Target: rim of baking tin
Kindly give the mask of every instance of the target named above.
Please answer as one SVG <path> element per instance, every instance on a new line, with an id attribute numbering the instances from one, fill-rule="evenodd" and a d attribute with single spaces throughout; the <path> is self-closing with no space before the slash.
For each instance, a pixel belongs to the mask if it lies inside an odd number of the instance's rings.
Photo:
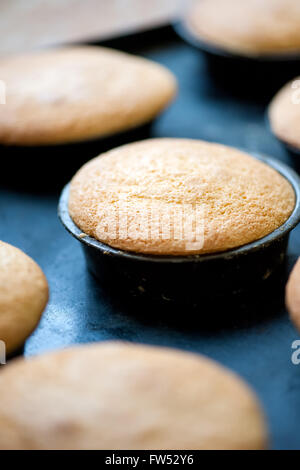
<path id="1" fill-rule="evenodd" d="M 285 223 L 266 236 L 260 239 L 242 246 L 222 252 L 203 254 L 179 255 L 164 255 L 142 254 L 118 249 L 103 243 L 87 235 L 82 238 L 82 231 L 74 222 L 69 214 L 68 207 L 70 183 L 65 186 L 61 194 L 58 207 L 58 215 L 63 225 L 69 233 L 85 246 L 99 250 L 107 255 L 122 258 L 127 258 L 132 260 L 165 263 L 199 262 L 203 261 L 223 259 L 230 259 L 234 257 L 247 254 L 263 248 L 282 238 L 295 228 L 300 221 L 300 179 L 297 173 L 287 165 L 273 158 L 258 154 L 252 154 L 252 156 L 270 166 L 283 176 L 292 185 L 295 195 L 295 206 L 292 213 Z"/>
<path id="2" fill-rule="evenodd" d="M 173 27 L 178 36 L 194 47 L 202 51 L 219 57 L 243 61 L 259 63 L 267 62 L 271 63 L 292 62 L 300 61 L 300 52 L 295 52 L 271 54 L 263 54 L 255 56 L 248 55 L 244 55 L 237 53 L 228 51 L 223 48 L 208 42 L 196 36 L 186 24 L 184 20 L 173 22 Z"/>

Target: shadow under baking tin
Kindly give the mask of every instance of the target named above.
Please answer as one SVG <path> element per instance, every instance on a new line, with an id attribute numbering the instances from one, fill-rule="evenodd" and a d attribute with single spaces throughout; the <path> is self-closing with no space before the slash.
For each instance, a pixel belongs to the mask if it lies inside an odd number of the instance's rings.
<path id="1" fill-rule="evenodd" d="M 22 190 L 59 190 L 62 185 L 66 184 L 78 169 L 89 160 L 113 148 L 135 141 L 149 138 L 151 131 L 152 121 L 143 125 L 105 137 L 104 137 L 64 144 L 29 146 L 8 146 L 0 145 L 1 165 L 0 180 L 0 184 L 4 186 Z"/>
<path id="2" fill-rule="evenodd" d="M 214 78 L 220 83 L 232 86 L 236 92 L 245 93 L 247 96 L 252 95 L 263 95 L 267 98 L 272 96 L 275 92 L 289 80 L 299 75 L 300 61 L 300 52 L 271 54 L 264 54 L 256 56 L 248 56 L 228 51 L 211 43 L 205 41 L 196 36 L 185 23 L 185 21 L 180 21 L 173 24 L 174 29 L 181 38 L 205 55 L 209 70 Z"/>
<path id="3" fill-rule="evenodd" d="M 82 237 L 82 232 L 70 217 L 68 209 L 69 191 L 69 183 L 63 190 L 59 201 L 58 214 L 63 225 L 81 244 L 84 252 L 88 268 L 101 284 L 118 293 L 122 291 L 128 294 L 160 301 L 197 305 L 203 298 L 214 297 L 219 297 L 246 292 L 277 276 L 284 263 L 290 231 L 300 222 L 300 180 L 297 174 L 287 166 L 269 157 L 254 156 L 275 169 L 289 181 L 295 192 L 295 207 L 292 214 L 283 225 L 262 239 L 226 252 L 183 256 L 167 256 L 142 254 L 124 251 L 107 245 L 89 236 Z"/>

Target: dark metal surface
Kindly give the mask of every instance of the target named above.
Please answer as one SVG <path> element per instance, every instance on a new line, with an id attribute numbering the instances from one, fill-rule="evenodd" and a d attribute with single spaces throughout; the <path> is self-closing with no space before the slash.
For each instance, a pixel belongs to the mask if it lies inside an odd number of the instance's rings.
<path id="1" fill-rule="evenodd" d="M 159 311 L 140 308 L 119 299 L 106 297 L 101 289 L 87 271 L 80 246 L 62 227 L 57 217 L 58 190 L 39 191 L 21 190 L 7 184 L 0 187 L 0 239 L 18 246 L 34 258 L 44 270 L 49 281 L 51 293 L 50 301 L 39 327 L 25 345 L 25 355 L 29 356 L 77 343 L 115 339 L 170 346 L 206 354 L 239 373 L 253 386 L 262 402 L 270 429 L 272 448 L 300 449 L 300 365 L 293 365 L 291 360 L 292 342 L 300 337 L 290 322 L 284 307 L 282 289 L 266 297 L 254 295 L 247 305 L 205 305 L 198 311 L 198 322 L 192 321 L 185 313 L 185 309 L 179 310 L 174 322 L 163 308 Z M 219 87 L 208 73 L 205 63 L 193 49 L 176 39 L 170 31 L 164 31 L 162 36 L 158 34 L 141 40 L 115 43 L 116 47 L 125 48 L 167 65 L 176 75 L 179 81 L 180 89 L 177 101 L 152 125 L 151 136 L 199 138 L 245 148 L 250 151 L 268 154 L 292 165 L 281 146 L 271 134 L 265 123 L 264 112 L 267 102 L 265 98 L 254 99 L 250 83 L 234 91 Z M 288 254 L 288 270 L 300 254 L 300 226 L 291 233 Z M 37 179 L 47 181 L 47 166 L 52 163 L 47 160 L 44 169 L 35 175 Z M 226 318 L 231 316 L 233 307 L 239 316 L 226 324 Z M 207 327 L 201 319 L 210 318 L 213 325 Z M 65 155 L 66 160 L 71 159 L 73 155 Z M 13 171 L 18 172 L 17 161 Z M 57 172 L 62 171 L 58 163 Z"/>

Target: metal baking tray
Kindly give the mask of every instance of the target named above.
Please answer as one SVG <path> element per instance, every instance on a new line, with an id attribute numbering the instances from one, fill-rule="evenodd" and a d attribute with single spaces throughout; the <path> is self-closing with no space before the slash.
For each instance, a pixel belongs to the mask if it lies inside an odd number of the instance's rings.
<path id="1" fill-rule="evenodd" d="M 36 189 L 27 184 L 20 186 L 10 178 L 3 178 L 2 172 L 0 187 L 0 239 L 17 246 L 34 258 L 43 268 L 50 285 L 50 301 L 38 328 L 25 344 L 24 353 L 27 357 L 75 344 L 116 339 L 174 347 L 207 355 L 240 374 L 256 391 L 264 408 L 271 436 L 271 449 L 300 449 L 300 365 L 294 365 L 291 359 L 293 342 L 300 337 L 289 320 L 284 304 L 284 287 L 287 275 L 300 253 L 300 226 L 291 233 L 288 251 L 287 268 L 281 279 L 281 287 L 270 294 L 254 292 L 248 302 L 244 301 L 239 306 L 202 304 L 201 315 L 189 316 L 183 307 L 173 319 L 163 311 L 143 310 L 117 297 L 108 297 L 87 270 L 80 245 L 64 229 L 57 218 L 57 205 L 60 191 L 55 184 Z M 180 89 L 177 99 L 151 126 L 149 133 L 152 137 L 180 137 L 204 139 L 247 149 L 251 152 L 269 155 L 292 166 L 293 162 L 272 135 L 265 122 L 264 115 L 267 99 L 257 96 L 249 83 L 235 91 L 217 85 L 204 60 L 198 52 L 178 38 L 170 26 L 112 41 L 107 45 L 138 54 L 166 65 L 177 75 Z M 38 168 L 36 179 L 47 182 L 47 164 L 44 169 Z M 56 170 L 58 175 L 65 170 L 58 163 Z M 233 308 L 238 315 L 231 316 Z M 66 153 L 66 161 L 72 157 Z M 205 323 L 204 318 L 213 320 Z"/>

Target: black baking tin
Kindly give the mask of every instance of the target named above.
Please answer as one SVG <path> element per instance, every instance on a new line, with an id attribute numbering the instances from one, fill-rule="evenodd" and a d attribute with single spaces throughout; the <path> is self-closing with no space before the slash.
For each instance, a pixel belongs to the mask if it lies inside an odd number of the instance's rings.
<path id="1" fill-rule="evenodd" d="M 232 86 L 236 92 L 241 92 L 247 95 L 261 95 L 267 98 L 273 96 L 271 95 L 289 80 L 299 75 L 300 63 L 300 53 L 290 53 L 266 54 L 258 56 L 248 56 L 230 52 L 198 38 L 189 28 L 184 21 L 176 21 L 173 25 L 176 32 L 183 40 L 191 45 L 203 54 L 206 59 L 208 67 L 214 78 L 220 82 Z"/>
<path id="2" fill-rule="evenodd" d="M 289 218 L 283 225 L 267 236 L 257 241 L 229 251 L 213 254 L 182 256 L 161 256 L 140 254 L 120 250 L 104 244 L 88 236 L 81 238 L 82 232 L 71 219 L 68 210 L 69 184 L 65 187 L 61 195 L 58 211 L 59 217 L 65 227 L 81 244 L 85 255 L 88 268 L 101 283 L 108 286 L 111 291 L 113 285 L 117 291 L 122 291 L 132 295 L 165 302 L 195 304 L 205 297 L 219 297 L 246 292 L 255 287 L 261 285 L 263 281 L 270 281 L 276 277 L 284 263 L 290 231 L 300 222 L 300 180 L 298 176 L 292 169 L 276 160 L 266 157 L 257 156 L 258 159 L 268 164 L 279 172 L 290 182 L 294 189 L 296 197 L 295 209 Z"/>
<path id="3" fill-rule="evenodd" d="M 146 139 L 150 134 L 151 126 L 153 121 L 137 127 L 111 136 L 66 144 L 61 144 L 38 146 L 8 146 L 0 145 L 1 166 L 0 179 L 0 184 L 12 186 L 19 189 L 48 190 L 59 189 L 62 185 L 66 184 L 75 172 L 86 162 L 92 158 L 112 148 L 137 140 Z"/>

